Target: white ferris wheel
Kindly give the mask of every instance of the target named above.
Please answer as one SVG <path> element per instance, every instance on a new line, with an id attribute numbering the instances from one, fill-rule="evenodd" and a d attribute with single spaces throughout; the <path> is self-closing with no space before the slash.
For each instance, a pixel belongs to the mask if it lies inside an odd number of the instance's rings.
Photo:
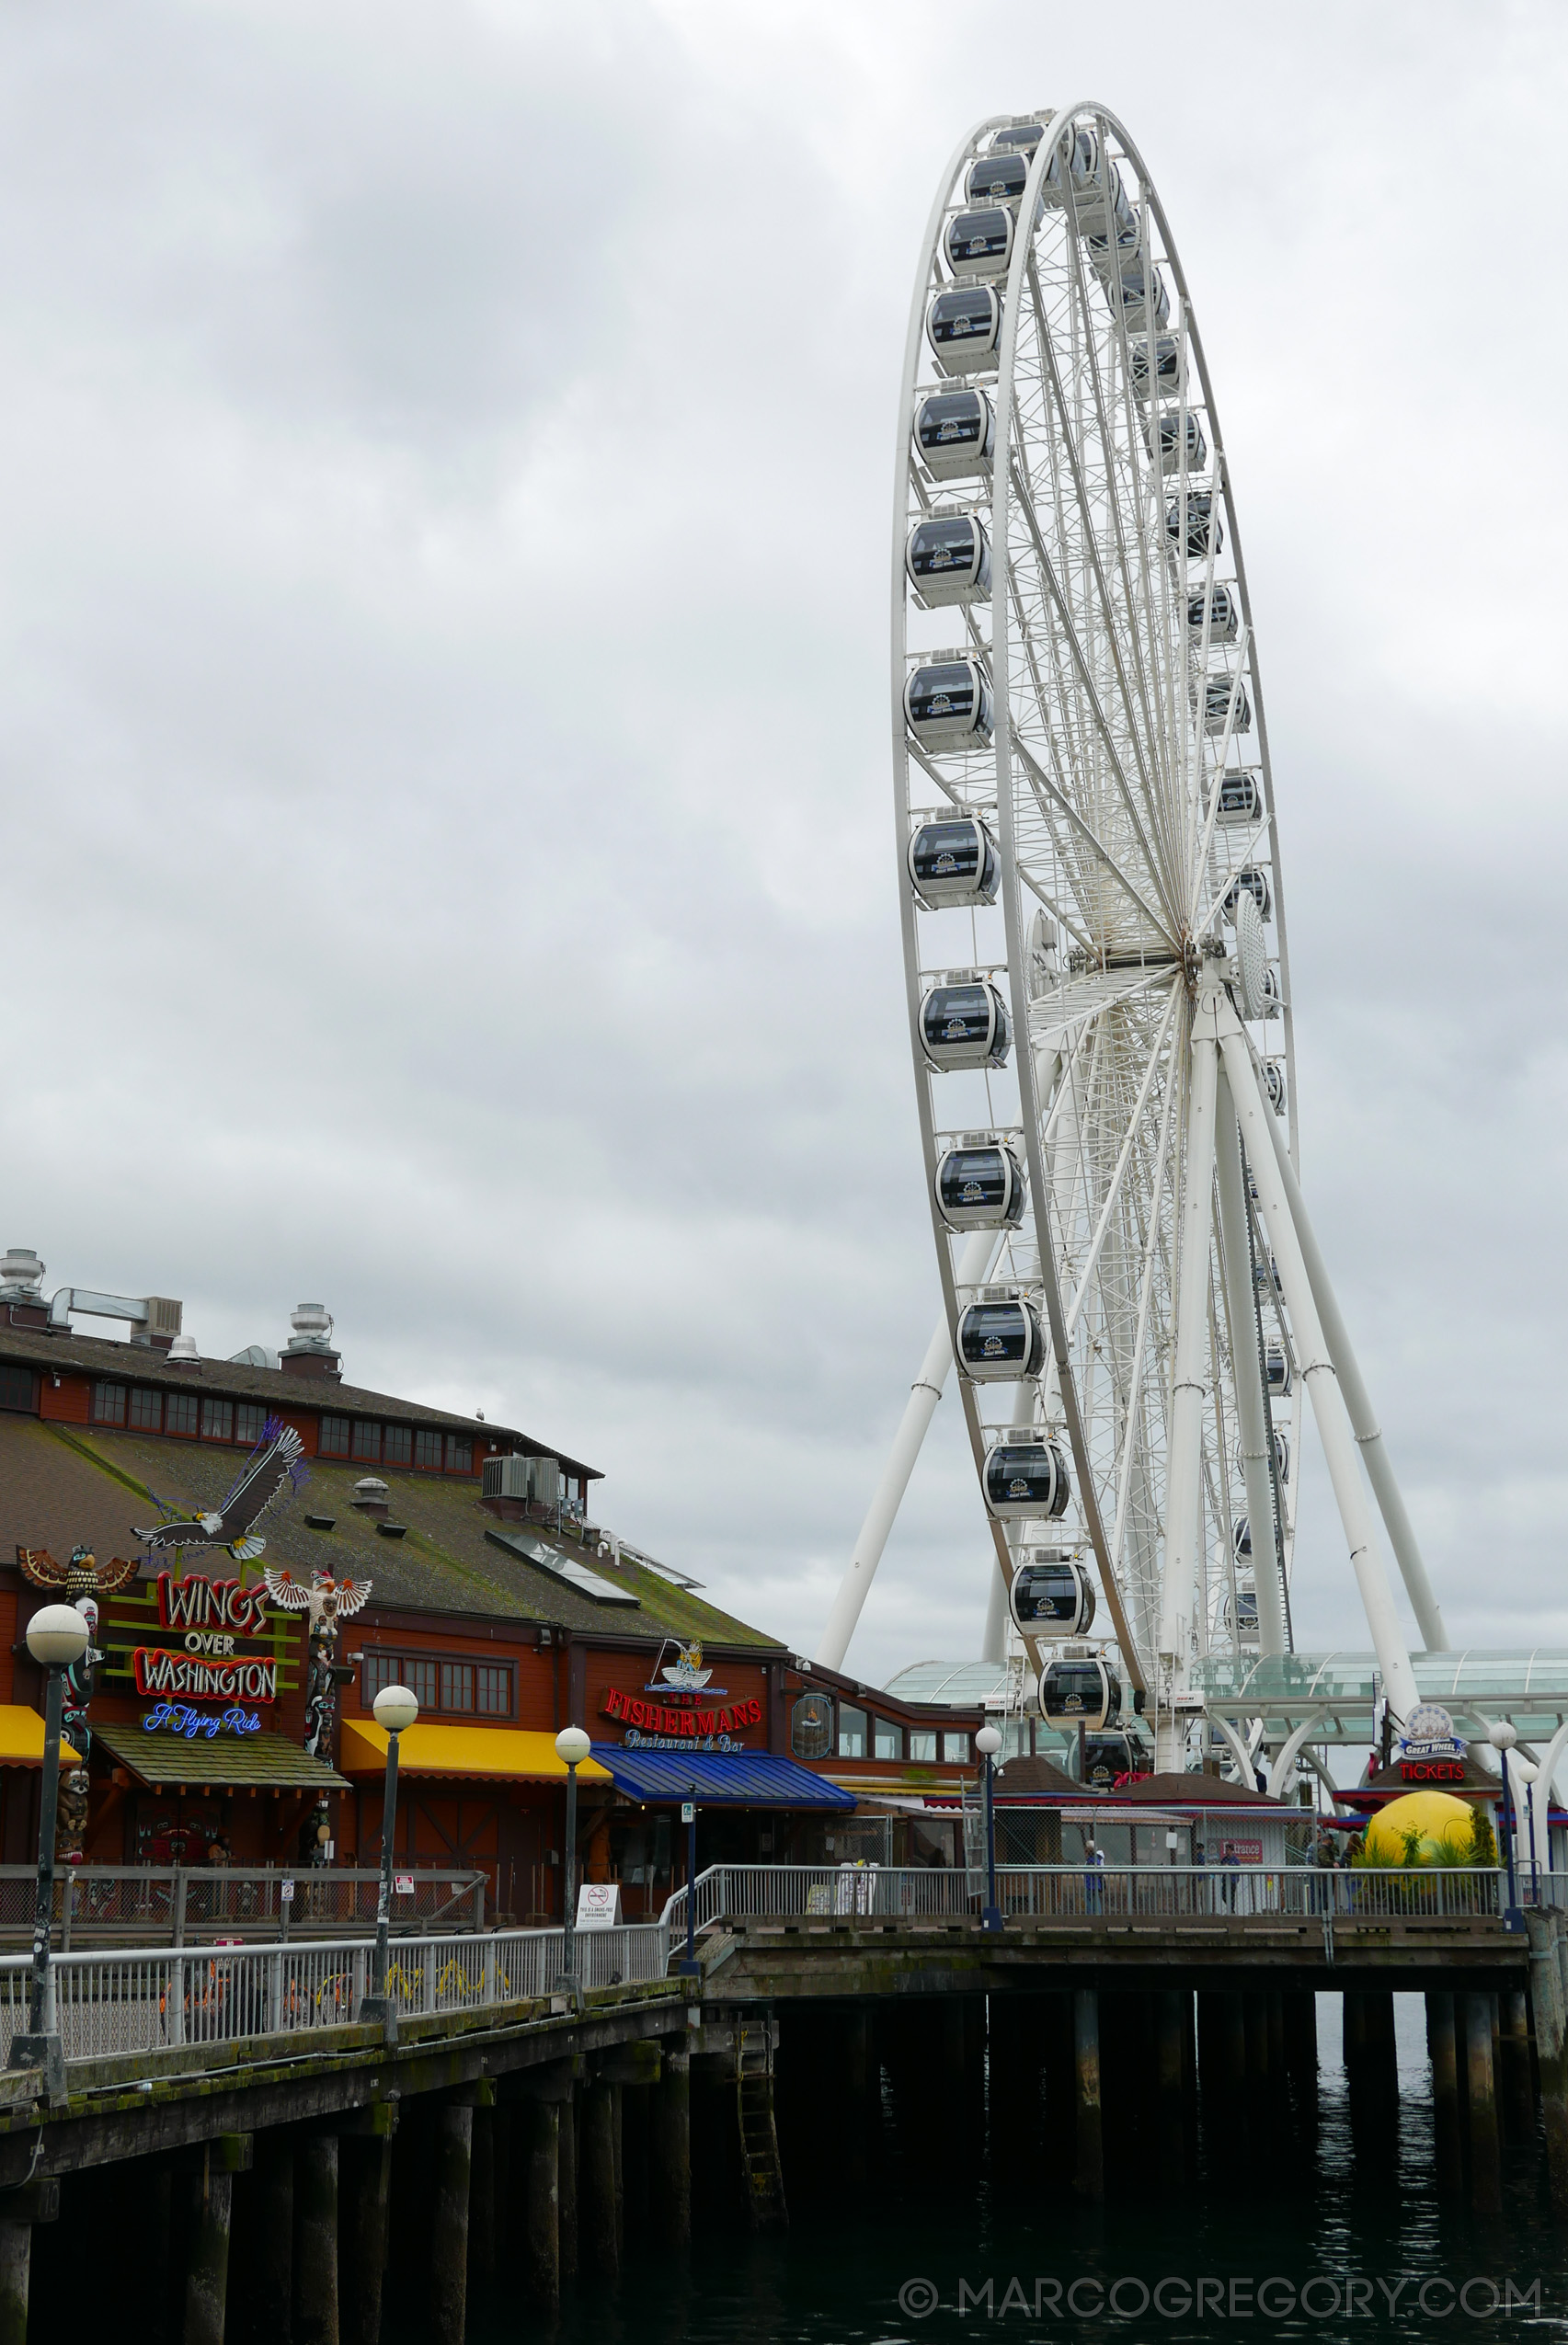
<path id="1" fill-rule="evenodd" d="M 1158 195 L 1132 140 L 1104 108 L 1089 104 L 985 121 L 962 141 L 937 189 L 920 262 L 906 347 L 897 455 L 892 587 L 892 708 L 898 851 L 910 1036 L 943 1312 L 818 1654 L 839 1666 L 953 1359 L 994 1554 L 984 1657 L 1021 1648 L 1047 1717 L 1142 1711 L 1163 1767 L 1182 1767 L 1196 1656 L 1288 1651 L 1303 1397 L 1311 1404 L 1391 1709 L 1408 1717 L 1418 1693 L 1373 1523 L 1379 1511 L 1428 1649 L 1447 1642 L 1417 1547 L 1297 1186 L 1293 1039 L 1280 848 L 1258 659 L 1224 440 L 1185 280 Z"/>

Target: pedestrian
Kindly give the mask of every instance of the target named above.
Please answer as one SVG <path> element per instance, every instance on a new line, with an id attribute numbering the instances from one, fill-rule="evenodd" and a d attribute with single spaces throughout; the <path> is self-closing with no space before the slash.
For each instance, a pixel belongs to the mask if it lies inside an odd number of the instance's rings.
<path id="1" fill-rule="evenodd" d="M 1085 1839 L 1084 1852 L 1089 1870 L 1085 1877 L 1086 1903 L 1089 1912 L 1097 1913 L 1103 1911 L 1104 1855 L 1092 1836 Z"/>

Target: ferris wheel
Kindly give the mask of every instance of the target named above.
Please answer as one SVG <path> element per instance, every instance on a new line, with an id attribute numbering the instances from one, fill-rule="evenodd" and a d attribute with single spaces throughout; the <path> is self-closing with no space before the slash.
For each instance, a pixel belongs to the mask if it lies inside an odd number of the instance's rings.
<path id="1" fill-rule="evenodd" d="M 1049 1687 L 1113 1655 L 1167 1766 L 1181 1766 L 1196 1656 L 1288 1651 L 1303 1397 L 1310 1401 L 1390 1704 L 1404 1717 L 1417 1699 L 1358 1454 L 1428 1648 L 1445 1643 L 1441 1620 L 1296 1182 L 1296 1080 L 1282 864 L 1255 635 L 1219 419 L 1184 273 L 1148 170 L 1116 118 L 1091 104 L 983 122 L 958 147 L 936 191 L 917 276 L 905 356 L 896 472 L 892 612 L 892 707 L 898 872 L 910 1037 L 943 1312 L 818 1655 L 839 1666 L 953 1359 L 994 1558 L 985 1657 L 998 1659 L 1009 1619 L 1050 1717 Z"/>

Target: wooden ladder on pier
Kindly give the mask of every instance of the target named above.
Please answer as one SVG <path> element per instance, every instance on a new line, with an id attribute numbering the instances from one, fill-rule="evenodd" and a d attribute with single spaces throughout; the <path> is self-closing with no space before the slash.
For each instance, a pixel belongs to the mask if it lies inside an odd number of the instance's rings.
<path id="1" fill-rule="evenodd" d="M 761 2024 L 739 2028 L 736 2066 L 739 2131 L 750 2224 L 756 2229 L 784 2227 L 788 2221 L 774 2115 L 772 2024 L 766 2019 Z"/>

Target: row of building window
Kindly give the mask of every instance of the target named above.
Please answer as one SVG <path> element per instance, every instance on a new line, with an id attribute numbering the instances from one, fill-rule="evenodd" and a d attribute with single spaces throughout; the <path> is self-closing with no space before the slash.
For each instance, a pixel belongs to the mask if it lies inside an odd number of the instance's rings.
<path id="1" fill-rule="evenodd" d="M 421 1714 L 430 1712 L 506 1718 L 513 1713 L 513 1672 L 511 1664 L 448 1660 L 428 1655 L 396 1654 L 377 1651 L 365 1653 L 362 1675 L 362 1700 L 368 1710 L 380 1691 L 393 1683 L 407 1686 L 420 1704 Z"/>
<path id="2" fill-rule="evenodd" d="M 194 1392 L 164 1392 L 155 1388 L 132 1387 L 98 1380 L 92 1387 L 91 1416 L 94 1424 L 253 1446 L 262 1438 L 268 1413 L 263 1403 L 238 1402 Z"/>
<path id="3" fill-rule="evenodd" d="M 191 1392 L 171 1392 L 98 1380 L 92 1387 L 91 1413 L 93 1423 L 109 1426 L 254 1446 L 261 1438 L 269 1413 L 264 1403 L 238 1401 Z M 443 1436 L 438 1431 L 323 1415 L 319 1422 L 318 1453 L 325 1457 L 464 1474 L 473 1473 L 473 1440 L 467 1436 Z M 6 1405 L 26 1405 L 20 1399 Z"/>
<path id="4" fill-rule="evenodd" d="M 408 1467 L 422 1470 L 472 1474 L 474 1441 L 468 1436 L 443 1436 L 438 1431 L 323 1414 L 319 1423 L 318 1451 L 322 1456 L 349 1458 L 358 1462 Z"/>
<path id="5" fill-rule="evenodd" d="M 793 1707 L 791 1730 L 792 1747 L 797 1758 L 820 1760 L 833 1754 L 847 1758 L 935 1763 L 939 1756 L 946 1763 L 967 1764 L 972 1756 L 968 1731 L 909 1728 L 841 1700 L 836 1705 L 830 1695 L 812 1693 L 800 1696 Z"/>

